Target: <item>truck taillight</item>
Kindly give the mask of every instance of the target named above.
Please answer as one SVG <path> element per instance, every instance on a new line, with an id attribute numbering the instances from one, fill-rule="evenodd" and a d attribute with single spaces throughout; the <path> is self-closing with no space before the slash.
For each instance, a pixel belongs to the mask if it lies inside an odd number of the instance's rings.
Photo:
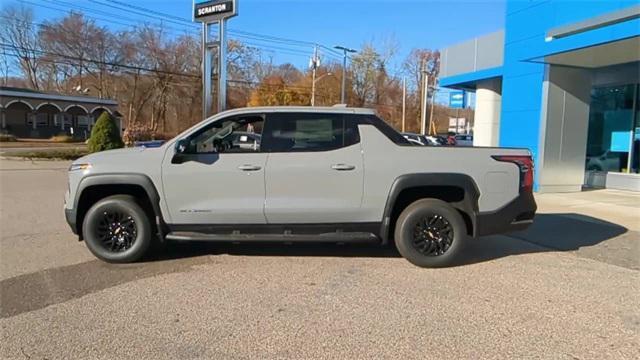
<path id="1" fill-rule="evenodd" d="M 515 164 L 519 167 L 520 173 L 520 190 L 523 191 L 530 192 L 533 190 L 534 172 L 534 164 L 531 156 L 508 155 L 500 156 L 492 156 L 495 160 L 503 162 L 510 162 Z"/>

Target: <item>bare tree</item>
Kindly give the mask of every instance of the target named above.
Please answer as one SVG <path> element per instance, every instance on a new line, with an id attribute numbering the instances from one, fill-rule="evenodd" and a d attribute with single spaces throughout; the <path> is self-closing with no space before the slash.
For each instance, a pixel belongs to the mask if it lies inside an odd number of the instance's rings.
<path id="1" fill-rule="evenodd" d="M 15 6 L 11 5 L 3 8 L 0 12 L 0 17 L 3 18 L 3 24 L 0 28 L 0 40 L 3 44 L 3 48 L 8 48 L 16 57 L 20 68 L 28 82 L 29 86 L 34 89 L 40 89 L 39 76 L 39 70 L 41 62 L 39 60 L 39 38 L 33 20 L 34 18 L 33 11 L 29 8 L 22 6 Z"/>

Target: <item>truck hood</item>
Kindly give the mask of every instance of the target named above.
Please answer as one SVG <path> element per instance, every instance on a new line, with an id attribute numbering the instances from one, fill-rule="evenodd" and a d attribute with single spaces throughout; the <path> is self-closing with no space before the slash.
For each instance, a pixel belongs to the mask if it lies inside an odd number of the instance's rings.
<path id="1" fill-rule="evenodd" d="M 126 159 L 131 159 L 132 157 L 136 157 L 140 154 L 146 151 L 153 151 L 158 149 L 153 149 L 149 150 L 144 147 L 133 147 L 131 148 L 126 148 L 103 151 L 87 155 L 78 159 L 73 162 L 74 164 L 79 163 L 90 163 L 94 165 L 102 162 L 123 161 Z"/>

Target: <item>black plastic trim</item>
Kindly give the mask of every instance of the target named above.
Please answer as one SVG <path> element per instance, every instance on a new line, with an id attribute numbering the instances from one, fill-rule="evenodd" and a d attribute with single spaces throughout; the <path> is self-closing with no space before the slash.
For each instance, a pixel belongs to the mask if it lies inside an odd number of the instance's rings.
<path id="1" fill-rule="evenodd" d="M 477 221 L 479 190 L 474 180 L 468 175 L 456 173 L 415 173 L 400 176 L 394 181 L 389 192 L 383 215 L 383 220 L 379 232 L 381 238 L 383 243 L 387 243 L 390 238 L 391 218 L 393 209 L 399 195 L 403 190 L 415 187 L 442 186 L 450 186 L 459 187 L 464 190 L 464 197 L 462 201 L 449 203 L 455 208 L 466 213 L 471 219 L 473 230 L 473 237 L 477 232 Z"/>
<path id="2" fill-rule="evenodd" d="M 518 197 L 496 211 L 479 213 L 477 216 L 477 223 L 476 230 L 477 236 L 481 236 L 506 233 L 516 231 L 524 230 L 533 223 L 537 206 L 532 192 L 521 192 Z"/>
<path id="3" fill-rule="evenodd" d="M 107 174 L 96 174 L 87 176 L 81 180 L 76 191 L 72 209 L 65 209 L 65 217 L 74 234 L 78 234 L 78 223 L 77 214 L 80 199 L 84 190 L 91 186 L 104 185 L 134 185 L 141 186 L 145 191 L 151 203 L 156 219 L 150 219 L 156 223 L 160 237 L 163 236 L 165 224 L 159 204 L 160 198 L 155 186 L 152 181 L 148 176 L 140 174 L 118 173 L 109 173 Z"/>
<path id="4" fill-rule="evenodd" d="M 78 235 L 78 229 L 76 224 L 76 220 L 77 216 L 75 208 L 74 209 L 70 209 L 64 208 L 65 218 L 73 233 L 73 234 Z"/>
<path id="5" fill-rule="evenodd" d="M 328 233 L 371 233 L 377 235 L 380 228 L 380 222 L 363 222 L 361 223 L 316 223 L 284 224 L 167 224 L 167 227 L 170 232 L 193 232 L 207 234 L 285 234 L 294 236 L 297 235 L 314 235 Z"/>

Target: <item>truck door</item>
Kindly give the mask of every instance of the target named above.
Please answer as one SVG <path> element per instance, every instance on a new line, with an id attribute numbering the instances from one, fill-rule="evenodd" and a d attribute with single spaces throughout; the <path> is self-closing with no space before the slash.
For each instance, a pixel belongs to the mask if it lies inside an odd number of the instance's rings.
<path id="1" fill-rule="evenodd" d="M 265 214 L 268 223 L 274 224 L 285 223 L 348 223 L 362 221 L 360 211 L 363 192 L 363 160 L 358 131 L 356 123 L 350 123 L 343 114 L 321 113 L 269 113 L 262 136 L 263 149 L 268 152 L 265 180 L 266 197 L 265 204 Z"/>
<path id="2" fill-rule="evenodd" d="M 252 146 L 241 146 L 236 142 L 234 134 L 240 133 L 244 136 L 255 133 L 258 140 L 262 127 L 264 115 L 250 114 L 217 120 L 197 130 L 186 138 L 188 144 L 186 150 L 175 159 L 175 148 L 168 149 L 163 162 L 162 173 L 164 197 L 173 224 L 265 224 L 266 220 L 263 212 L 265 198 L 264 175 L 267 154 L 262 151 L 258 141 Z"/>

